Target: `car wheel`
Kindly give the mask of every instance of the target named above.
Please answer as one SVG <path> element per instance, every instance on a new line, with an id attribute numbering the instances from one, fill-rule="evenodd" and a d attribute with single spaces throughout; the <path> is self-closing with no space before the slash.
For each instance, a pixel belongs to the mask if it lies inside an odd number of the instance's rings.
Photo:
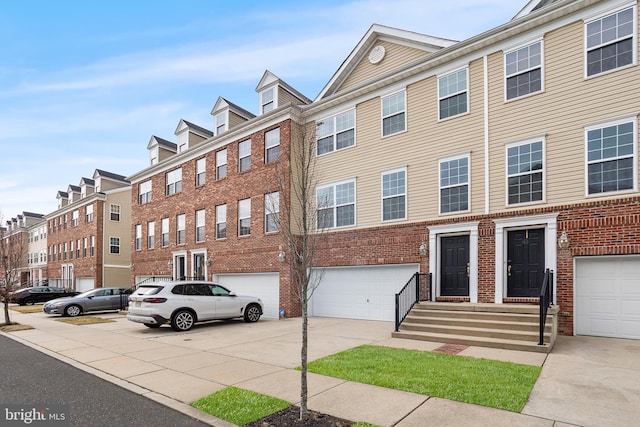
<path id="1" fill-rule="evenodd" d="M 32 298 L 27 298 L 23 300 L 23 302 L 19 305 L 31 305 L 35 304 L 35 300 Z"/>
<path id="2" fill-rule="evenodd" d="M 255 304 L 251 304 L 245 309 L 244 316 L 244 321 L 247 322 L 257 322 L 261 316 L 261 311 L 259 306 Z"/>
<path id="3" fill-rule="evenodd" d="M 158 324 L 146 324 L 146 323 L 143 325 L 149 328 L 158 328 L 162 325 Z"/>
<path id="4" fill-rule="evenodd" d="M 187 310 L 180 310 L 173 315 L 171 321 L 171 325 L 174 330 L 179 332 L 183 331 L 187 331 L 191 329 L 195 322 L 195 315 L 191 311 Z"/>
<path id="5" fill-rule="evenodd" d="M 82 310 L 80 306 L 76 305 L 70 305 L 64 309 L 64 312 L 65 316 L 71 317 L 75 317 L 81 314 Z"/>

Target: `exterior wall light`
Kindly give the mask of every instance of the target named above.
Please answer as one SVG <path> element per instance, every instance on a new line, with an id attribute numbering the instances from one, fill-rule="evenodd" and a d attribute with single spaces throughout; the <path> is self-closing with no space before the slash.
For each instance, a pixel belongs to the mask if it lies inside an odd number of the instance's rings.
<path id="1" fill-rule="evenodd" d="M 132 272 L 134 269 L 134 265 L 132 262 L 129 266 L 129 268 Z"/>
<path id="2" fill-rule="evenodd" d="M 280 245 L 279 248 L 278 258 L 279 262 L 283 262 L 285 261 L 286 255 L 282 247 L 282 245 Z"/>
<path id="3" fill-rule="evenodd" d="M 173 260 L 170 259 L 167 263 L 167 266 L 170 270 L 173 266 Z"/>
<path id="4" fill-rule="evenodd" d="M 563 230 L 558 240 L 558 245 L 561 249 L 565 249 L 569 248 L 570 244 L 570 241 L 566 231 Z"/>
<path id="5" fill-rule="evenodd" d="M 208 256 L 205 261 L 206 266 L 209 267 L 211 266 L 211 260 Z"/>
<path id="6" fill-rule="evenodd" d="M 426 256 L 427 254 L 427 246 L 425 242 L 422 242 L 419 248 L 419 254 L 422 256 Z"/>

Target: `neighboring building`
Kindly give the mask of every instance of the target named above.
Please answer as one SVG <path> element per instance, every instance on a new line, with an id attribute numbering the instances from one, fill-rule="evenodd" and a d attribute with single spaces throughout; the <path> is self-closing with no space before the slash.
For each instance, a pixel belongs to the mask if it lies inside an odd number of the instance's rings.
<path id="1" fill-rule="evenodd" d="M 80 291 L 109 286 L 131 286 L 130 277 L 131 258 L 130 253 L 131 221 L 131 186 L 124 176 L 96 169 L 92 178 L 82 178 L 79 186 L 69 185 L 67 191 L 58 192 L 58 209 L 45 216 L 48 228 L 47 247 L 47 265 L 50 285 L 74 289 Z"/>
<path id="2" fill-rule="evenodd" d="M 15 239 L 12 244 L 5 242 L 7 249 L 16 249 L 22 252 L 20 265 L 17 272 L 18 284 L 14 284 L 14 287 L 35 286 L 41 283 L 46 279 L 46 258 L 43 262 L 39 259 L 43 249 L 46 249 L 46 232 L 44 232 L 44 216 L 40 214 L 28 212 L 24 212 L 8 220 L 7 219 L 4 229 L 3 237 L 6 239 Z M 43 234 L 37 233 L 43 230 Z"/>
<path id="3" fill-rule="evenodd" d="M 25 217 L 29 216 L 34 219 L 28 222 L 27 226 L 28 240 L 27 258 L 28 276 L 29 279 L 27 285 L 32 286 L 40 286 L 48 284 L 47 263 L 47 224 L 44 215 L 24 212 Z"/>
<path id="4" fill-rule="evenodd" d="M 319 199 L 331 194 L 331 216 L 321 226 L 331 233 L 330 245 L 324 247 L 321 265 L 326 267 L 325 278 L 315 295 L 311 313 L 317 315 L 392 320 L 394 294 L 415 271 L 433 274 L 435 300 L 502 304 L 537 301 L 545 269 L 555 270 L 554 298 L 560 309 L 560 333 L 640 338 L 640 195 L 638 189 L 638 122 L 640 90 L 638 60 L 638 10 L 636 1 L 532 1 L 510 22 L 458 43 L 374 24 L 311 105 L 304 110 L 318 125 L 318 160 L 324 181 L 317 191 Z"/>
<path id="5" fill-rule="evenodd" d="M 270 216 L 278 214 L 279 188 L 278 173 L 288 173 L 291 128 L 299 113 L 298 104 L 307 104 L 311 101 L 267 70 L 257 88 L 260 114 L 256 116 L 223 98 L 219 98 L 212 110 L 215 133 L 181 119 L 175 133 L 178 140 L 176 144 L 154 136 L 149 143 L 150 166 L 127 178 L 132 184 L 132 250 L 133 280 L 136 284 L 158 278 L 205 278 L 230 287 L 237 293 L 260 296 L 265 304 L 265 317 L 277 318 L 281 309 L 288 315 L 298 315 L 300 309 L 291 286 L 288 264 L 279 262 L 278 256 L 281 237 Z"/>

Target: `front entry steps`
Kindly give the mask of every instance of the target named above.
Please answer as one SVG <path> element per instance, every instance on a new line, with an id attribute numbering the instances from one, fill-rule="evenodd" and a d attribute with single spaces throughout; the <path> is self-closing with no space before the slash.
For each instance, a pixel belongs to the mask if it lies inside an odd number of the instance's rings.
<path id="1" fill-rule="evenodd" d="M 393 332 L 392 337 L 475 346 L 546 353 L 551 352 L 557 333 L 558 306 L 551 306 L 548 310 L 544 336 L 544 345 L 539 345 L 539 306 L 531 304 L 483 304 L 461 303 L 421 302 L 415 305 L 400 326 L 398 332 Z"/>

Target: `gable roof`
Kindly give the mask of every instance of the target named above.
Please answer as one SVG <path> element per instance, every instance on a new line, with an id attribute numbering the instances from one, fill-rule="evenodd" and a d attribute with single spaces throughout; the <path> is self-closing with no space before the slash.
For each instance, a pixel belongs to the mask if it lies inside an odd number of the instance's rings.
<path id="1" fill-rule="evenodd" d="M 211 115 L 215 115 L 220 111 L 226 109 L 224 108 L 229 108 L 229 110 L 248 120 L 256 117 L 254 114 L 243 108 L 231 102 L 220 96 L 219 96 L 215 104 L 210 113 Z"/>
<path id="2" fill-rule="evenodd" d="M 563 0 L 531 0 L 511 19 L 516 19 L 538 10 L 551 4 L 556 3 Z"/>
<path id="3" fill-rule="evenodd" d="M 95 181 L 94 180 L 89 178 L 83 177 L 80 182 L 80 185 L 94 186 L 95 185 Z"/>
<path id="4" fill-rule="evenodd" d="M 312 100 L 308 98 L 274 74 L 266 69 L 261 79 L 256 88 L 256 92 L 261 92 L 265 88 L 269 86 L 277 84 L 285 90 L 300 100 L 305 104 L 311 104 Z"/>
<path id="5" fill-rule="evenodd" d="M 366 33 L 318 95 L 316 101 L 321 99 L 336 92 L 357 66 L 370 51 L 378 39 L 384 39 L 394 43 L 403 45 L 422 50 L 428 54 L 457 43 L 456 41 L 389 27 L 377 24 L 373 24 Z"/>
<path id="6" fill-rule="evenodd" d="M 150 149 L 155 146 L 161 146 L 171 151 L 176 152 L 177 152 L 177 144 L 171 142 L 167 140 L 154 135 L 152 135 L 148 144 L 147 149 Z"/>
<path id="7" fill-rule="evenodd" d="M 81 188 L 79 186 L 71 185 L 71 183 L 68 187 L 68 192 L 80 193 L 81 192 Z"/>
<path id="8" fill-rule="evenodd" d="M 176 135 L 180 133 L 186 129 L 188 129 L 197 134 L 205 138 L 213 137 L 213 132 L 205 128 L 183 119 L 180 120 L 176 129 L 175 132 Z"/>
<path id="9" fill-rule="evenodd" d="M 93 176 L 95 180 L 98 177 L 102 177 L 122 182 L 128 183 L 125 176 L 124 176 L 106 171 L 100 169 L 96 169 Z"/>

